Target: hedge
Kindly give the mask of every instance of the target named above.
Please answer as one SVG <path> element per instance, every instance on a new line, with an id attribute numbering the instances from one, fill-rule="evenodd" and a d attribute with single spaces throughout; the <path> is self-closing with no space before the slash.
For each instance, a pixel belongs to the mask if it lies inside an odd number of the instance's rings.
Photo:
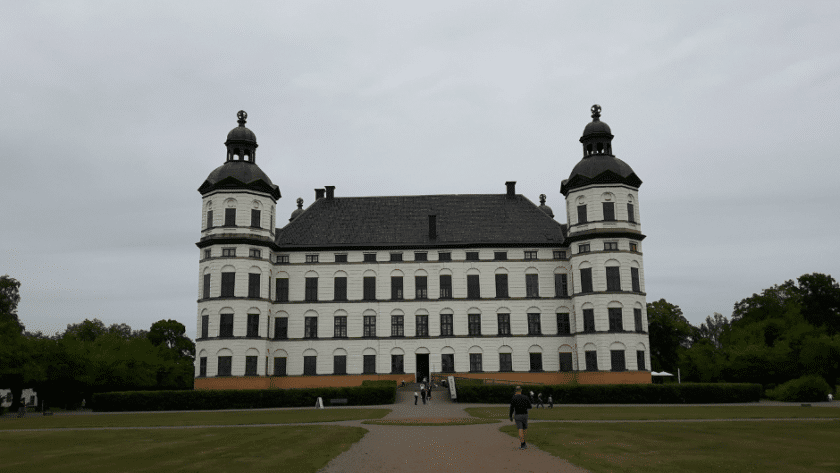
<path id="1" fill-rule="evenodd" d="M 766 394 L 769 399 L 777 401 L 800 402 L 814 402 L 825 401 L 830 390 L 828 383 L 821 377 L 817 375 L 807 375 L 800 378 L 786 382 L 775 388 L 767 391 Z"/>
<path id="2" fill-rule="evenodd" d="M 728 403 L 759 402 L 762 392 L 762 386 L 758 384 L 736 383 L 685 383 L 681 384 L 625 384 L 603 385 L 522 385 L 523 393 L 527 394 L 531 391 L 542 394 L 543 401 L 547 402 L 548 395 L 552 396 L 554 404 L 641 404 Z M 460 385 L 456 383 L 458 401 L 473 403 L 509 403 L 514 391 L 514 387 L 505 385 Z"/>
<path id="3" fill-rule="evenodd" d="M 137 391 L 98 393 L 93 395 L 91 408 L 95 411 L 117 412 L 122 411 L 210 410 L 227 409 L 243 409 L 285 407 L 314 407 L 318 397 L 323 398 L 325 405 L 329 406 L 329 399 L 345 398 L 351 406 L 394 404 L 396 394 L 395 386 L 363 386 L 361 387 L 334 387 L 299 389 L 235 390 L 150 391 Z"/>
<path id="4" fill-rule="evenodd" d="M 385 387 L 396 389 L 397 385 L 397 381 L 393 380 L 363 380 L 361 386 L 366 387 L 370 387 L 374 386 Z"/>

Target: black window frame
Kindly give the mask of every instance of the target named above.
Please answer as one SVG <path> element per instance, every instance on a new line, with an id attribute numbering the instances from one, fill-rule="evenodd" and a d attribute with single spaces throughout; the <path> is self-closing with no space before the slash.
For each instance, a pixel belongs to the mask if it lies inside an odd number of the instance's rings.
<path id="1" fill-rule="evenodd" d="M 638 252 L 638 243 L 634 242 L 629 242 L 629 248 L 631 252 Z"/>
<path id="2" fill-rule="evenodd" d="M 235 297 L 235 272 L 221 272 L 221 288 L 220 297 Z"/>
<path id="3" fill-rule="evenodd" d="M 363 315 L 363 337 L 368 338 L 372 338 L 376 337 L 376 315 Z"/>
<path id="4" fill-rule="evenodd" d="M 443 274 L 439 276 L 440 299 L 453 299 L 452 282 L 452 276 Z"/>
<path id="5" fill-rule="evenodd" d="M 208 315 L 202 315 L 201 318 L 201 338 L 205 339 L 210 337 L 209 336 L 209 320 L 210 316 Z"/>
<path id="6" fill-rule="evenodd" d="M 525 274 L 526 296 L 528 298 L 539 298 L 539 274 Z"/>
<path id="7" fill-rule="evenodd" d="M 212 210 L 208 210 L 206 214 L 206 223 L 205 230 L 209 230 L 213 228 L 213 212 Z"/>
<path id="8" fill-rule="evenodd" d="M 404 367 L 404 355 L 400 354 L 391 354 L 391 369 L 390 374 L 405 374 Z"/>
<path id="9" fill-rule="evenodd" d="M 510 313 L 497 313 L 497 330 L 499 336 L 511 336 Z"/>
<path id="10" fill-rule="evenodd" d="M 469 354 L 470 365 L 469 372 L 483 372 L 482 361 L 482 354 L 478 353 Z"/>
<path id="11" fill-rule="evenodd" d="M 627 371 L 626 362 L 626 357 L 625 350 L 610 350 L 611 357 L 611 371 L 616 372 Z"/>
<path id="12" fill-rule="evenodd" d="M 258 356 L 252 355 L 247 355 L 245 361 L 245 376 L 256 376 L 258 375 L 257 371 L 258 367 Z"/>
<path id="13" fill-rule="evenodd" d="M 212 250 L 209 248 L 208 248 L 204 250 L 204 259 L 208 259 L 212 257 Z"/>
<path id="14" fill-rule="evenodd" d="M 260 298 L 260 287 L 261 275 L 254 273 L 249 273 L 248 290 L 248 298 Z"/>
<path id="15" fill-rule="evenodd" d="M 606 266 L 605 269 L 606 275 L 607 291 L 611 291 L 616 292 L 621 291 L 621 287 L 620 266 Z"/>
<path id="16" fill-rule="evenodd" d="M 641 292 L 640 285 L 639 268 L 631 267 L 631 288 L 632 292 Z"/>
<path id="17" fill-rule="evenodd" d="M 603 217 L 604 221 L 616 221 L 615 214 L 615 207 L 614 202 L 602 202 L 602 207 Z"/>
<path id="18" fill-rule="evenodd" d="M 538 260 L 538 250 L 525 250 L 524 253 L 524 260 L 528 260 L 529 261 L 534 260 Z"/>
<path id="19" fill-rule="evenodd" d="M 594 309 L 590 308 L 591 309 L 582 309 L 582 312 L 584 324 L 584 333 L 593 333 L 596 331 L 595 324 Z"/>
<path id="20" fill-rule="evenodd" d="M 304 356 L 304 365 L 303 376 L 317 376 L 317 356 L 308 355 L 310 356 Z"/>
<path id="21" fill-rule="evenodd" d="M 404 315 L 391 315 L 391 337 L 398 337 L 400 338 L 405 336 L 404 329 Z"/>
<path id="22" fill-rule="evenodd" d="M 542 353 L 529 353 L 529 372 L 543 372 Z"/>
<path id="23" fill-rule="evenodd" d="M 261 249 L 257 248 L 249 248 L 249 256 L 250 258 L 254 258 L 261 259 Z"/>
<path id="24" fill-rule="evenodd" d="M 199 362 L 199 377 L 206 377 L 207 375 L 207 358 L 206 356 L 204 357 L 200 357 Z"/>
<path id="25" fill-rule="evenodd" d="M 342 254 L 335 254 L 334 257 L 334 262 L 339 263 L 344 263 L 348 262 L 348 254 L 344 253 Z"/>
<path id="26" fill-rule="evenodd" d="M 480 282 L 480 275 L 472 274 L 474 275 L 467 275 L 467 299 L 481 299 Z"/>
<path id="27" fill-rule="evenodd" d="M 225 208 L 225 215 L 224 222 L 223 226 L 228 227 L 236 227 L 236 208 Z"/>
<path id="28" fill-rule="evenodd" d="M 404 300 L 404 291 L 403 276 L 391 276 L 391 300 Z"/>
<path id="29" fill-rule="evenodd" d="M 415 328 L 415 336 L 420 337 L 429 337 L 429 330 L 428 315 L 421 314 L 415 316 L 416 327 Z"/>
<path id="30" fill-rule="evenodd" d="M 422 262 L 428 261 L 428 253 L 426 252 L 415 252 L 414 255 L 414 260 L 419 262 L 420 261 L 424 261 Z"/>
<path id="31" fill-rule="evenodd" d="M 347 277 L 337 276 L 339 277 L 334 277 L 334 301 L 348 301 L 347 290 Z"/>
<path id="32" fill-rule="evenodd" d="M 558 260 L 565 260 L 566 258 L 566 251 L 564 250 L 554 250 L 553 253 L 553 259 Z"/>
<path id="33" fill-rule="evenodd" d="M 637 333 L 643 333 L 643 325 L 642 308 L 633 308 L 634 320 L 634 328 Z"/>
<path id="34" fill-rule="evenodd" d="M 363 279 L 363 300 L 368 301 L 372 301 L 376 300 L 376 276 L 364 276 Z"/>
<path id="35" fill-rule="evenodd" d="M 645 351 L 643 350 L 638 350 L 636 351 L 637 363 L 637 370 L 640 371 L 646 371 L 645 355 Z"/>
<path id="36" fill-rule="evenodd" d="M 246 337 L 252 338 L 259 337 L 260 314 L 247 314 Z"/>
<path id="37" fill-rule="evenodd" d="M 399 252 L 397 253 L 390 253 L 390 257 L 389 261 L 392 262 L 403 262 L 403 253 Z"/>
<path id="38" fill-rule="evenodd" d="M 591 248 L 589 243 L 585 243 L 587 244 L 579 244 L 578 247 L 578 254 L 583 254 L 588 253 L 592 250 L 589 248 Z"/>
<path id="39" fill-rule="evenodd" d="M 274 365 L 273 376 L 287 376 L 287 357 L 274 357 Z"/>
<path id="40" fill-rule="evenodd" d="M 451 254 L 451 252 L 438 252 L 438 261 L 452 261 Z"/>
<path id="41" fill-rule="evenodd" d="M 592 272 L 592 268 L 580 268 L 581 284 L 581 293 L 589 293 L 594 292 L 593 287 Z"/>
<path id="42" fill-rule="evenodd" d="M 586 371 L 595 372 L 599 371 L 598 367 L 597 352 L 598 351 L 592 350 L 588 351 L 585 351 L 585 361 Z"/>
<path id="43" fill-rule="evenodd" d="M 527 313 L 528 327 L 528 336 L 542 335 L 541 328 L 541 313 Z"/>
<path id="44" fill-rule="evenodd" d="M 232 376 L 232 356 L 219 356 L 217 359 L 217 377 L 226 376 Z"/>
<path id="45" fill-rule="evenodd" d="M 479 261 L 479 252 L 477 251 L 467 251 L 465 256 L 465 260 L 468 261 Z"/>
<path id="46" fill-rule="evenodd" d="M 289 264 L 290 262 L 290 255 L 286 254 L 280 254 L 276 255 L 276 263 L 281 264 Z"/>
<path id="47" fill-rule="evenodd" d="M 500 365 L 499 372 L 513 372 L 512 361 L 512 353 L 499 353 L 499 367 Z"/>
<path id="48" fill-rule="evenodd" d="M 608 308 L 609 331 L 614 332 L 623 332 L 623 310 L 620 308 Z"/>
<path id="49" fill-rule="evenodd" d="M 468 334 L 471 336 L 482 336 L 481 329 L 481 314 L 468 314 Z"/>
<path id="50" fill-rule="evenodd" d="M 415 299 L 424 300 L 428 299 L 428 280 L 427 276 L 415 276 Z"/>
<path id="51" fill-rule="evenodd" d="M 559 363 L 559 372 L 569 372 L 574 371 L 573 361 L 573 357 L 572 353 L 568 352 L 561 352 L 558 357 Z"/>
<path id="52" fill-rule="evenodd" d="M 274 340 L 279 340 L 288 339 L 288 317 L 275 317 Z"/>
<path id="53" fill-rule="evenodd" d="M 318 263 L 319 263 L 319 254 L 315 253 L 317 254 L 306 254 L 305 257 L 305 263 L 313 264 Z"/>
<path id="54" fill-rule="evenodd" d="M 628 222 L 632 223 L 636 223 L 635 214 L 634 204 L 632 203 L 627 203 Z"/>
<path id="55" fill-rule="evenodd" d="M 441 373 L 455 373 L 454 360 L 454 354 L 441 354 Z"/>
<path id="56" fill-rule="evenodd" d="M 219 333 L 218 338 L 232 338 L 234 335 L 234 313 L 223 313 L 225 314 L 220 314 Z"/>
<path id="57" fill-rule="evenodd" d="M 571 318 L 570 313 L 566 312 L 556 313 L 557 319 L 557 331 L 558 335 L 571 335 Z"/>
<path id="58" fill-rule="evenodd" d="M 584 205 L 578 205 L 577 208 L 577 223 L 580 224 L 584 224 L 588 223 L 587 212 L 587 208 L 586 204 L 582 204 Z"/>
<path id="59" fill-rule="evenodd" d="M 500 273 L 495 275 L 496 298 L 501 299 L 505 298 L 509 298 L 508 274 Z"/>
<path id="60" fill-rule="evenodd" d="M 333 371 L 333 375 L 347 375 L 347 355 L 334 355 Z"/>
<path id="61" fill-rule="evenodd" d="M 275 282 L 275 298 L 276 302 L 289 302 L 289 278 L 277 278 Z"/>
<path id="62" fill-rule="evenodd" d="M 363 374 L 376 374 L 376 355 L 363 355 Z"/>
<path id="63" fill-rule="evenodd" d="M 555 297 L 560 298 L 569 296 L 568 285 L 568 275 L 565 273 L 555 273 L 554 277 L 555 283 Z"/>
<path id="64" fill-rule="evenodd" d="M 606 242 L 605 240 L 604 245 L 604 251 L 616 251 L 619 249 L 618 246 L 618 242 L 610 241 L 612 242 Z"/>
<path id="65" fill-rule="evenodd" d="M 363 256 L 363 262 L 377 262 L 377 253 L 364 253 Z"/>
<path id="66" fill-rule="evenodd" d="M 261 211 L 258 209 L 251 209 L 251 228 L 262 228 L 261 225 Z"/>
<path id="67" fill-rule="evenodd" d="M 211 281 L 211 273 L 207 273 L 203 275 L 203 280 L 202 299 L 210 299 Z"/>
<path id="68" fill-rule="evenodd" d="M 347 325 L 347 316 L 334 316 L 334 333 L 333 338 L 348 338 Z"/>
<path id="69" fill-rule="evenodd" d="M 454 335 L 454 328 L 453 324 L 454 314 L 440 314 L 440 336 L 445 337 L 450 337 Z"/>
<path id="70" fill-rule="evenodd" d="M 305 302 L 318 302 L 318 277 L 305 277 Z"/>
<path id="71" fill-rule="evenodd" d="M 304 318 L 304 339 L 318 339 L 318 316 L 308 316 Z"/>
<path id="72" fill-rule="evenodd" d="M 507 252 L 505 251 L 494 251 L 494 260 L 499 261 L 503 261 L 507 260 Z"/>

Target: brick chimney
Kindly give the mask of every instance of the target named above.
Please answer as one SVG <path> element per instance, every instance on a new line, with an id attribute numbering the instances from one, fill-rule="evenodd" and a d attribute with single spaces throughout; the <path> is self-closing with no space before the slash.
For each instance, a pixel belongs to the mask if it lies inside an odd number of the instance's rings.
<path id="1" fill-rule="evenodd" d="M 325 186 L 326 194 L 326 199 L 330 200 L 334 198 L 334 192 L 335 186 Z"/>
<path id="2" fill-rule="evenodd" d="M 516 181 L 508 181 L 504 184 L 506 184 L 507 190 L 506 197 L 511 198 L 515 196 L 515 189 Z"/>
<path id="3" fill-rule="evenodd" d="M 315 196 L 316 201 L 324 198 L 325 189 L 315 189 L 315 190 L 316 198 Z"/>

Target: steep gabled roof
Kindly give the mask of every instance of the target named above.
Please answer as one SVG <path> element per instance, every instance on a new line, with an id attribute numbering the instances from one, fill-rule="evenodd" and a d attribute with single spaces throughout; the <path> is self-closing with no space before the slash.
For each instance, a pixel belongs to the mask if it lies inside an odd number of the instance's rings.
<path id="1" fill-rule="evenodd" d="M 317 200 L 295 219 L 278 231 L 275 241 L 279 247 L 302 248 L 398 247 L 531 246 L 558 246 L 563 244 L 564 228 L 557 222 L 548 216 L 529 200 L 521 195 L 508 197 L 504 194 L 486 195 L 442 195 L 375 197 L 327 198 Z M 436 215 L 437 238 L 431 239 L 429 233 L 429 215 Z"/>

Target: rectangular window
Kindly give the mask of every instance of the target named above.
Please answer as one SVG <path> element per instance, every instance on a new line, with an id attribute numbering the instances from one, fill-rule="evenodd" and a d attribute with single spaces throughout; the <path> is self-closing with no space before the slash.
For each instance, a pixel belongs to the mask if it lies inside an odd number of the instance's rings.
<path id="1" fill-rule="evenodd" d="M 418 299 L 428 299 L 427 280 L 427 276 L 415 276 L 415 293 L 416 291 L 415 298 Z"/>
<path id="2" fill-rule="evenodd" d="M 376 316 L 363 316 L 363 331 L 364 329 L 363 336 L 366 337 L 376 337 Z"/>
<path id="3" fill-rule="evenodd" d="M 635 204 L 629 203 L 627 205 L 628 221 L 634 223 L 636 222 L 635 218 L 634 205 Z"/>
<path id="4" fill-rule="evenodd" d="M 403 260 L 403 254 L 401 253 L 390 253 L 390 261 L 393 262 L 402 262 Z"/>
<path id="5" fill-rule="evenodd" d="M 530 363 L 530 372 L 543 372 L 542 363 L 542 353 L 529 353 Z"/>
<path id="6" fill-rule="evenodd" d="M 207 375 L 207 357 L 200 357 L 199 377 L 206 377 Z"/>
<path id="7" fill-rule="evenodd" d="M 611 371 L 626 371 L 625 358 L 625 352 L 622 350 L 611 350 Z"/>
<path id="8" fill-rule="evenodd" d="M 233 332 L 234 314 L 220 314 L 220 322 L 219 337 L 233 337 Z"/>
<path id="9" fill-rule="evenodd" d="M 318 263 L 319 261 L 319 255 L 317 254 L 307 254 L 305 257 L 305 262 L 308 263 Z"/>
<path id="10" fill-rule="evenodd" d="M 209 338 L 209 315 L 204 315 L 202 316 L 201 327 L 201 338 Z"/>
<path id="11" fill-rule="evenodd" d="M 376 262 L 376 253 L 364 253 L 363 258 L 364 262 Z"/>
<path id="12" fill-rule="evenodd" d="M 555 290 L 555 297 L 568 297 L 568 279 L 567 274 L 554 274 Z"/>
<path id="13" fill-rule="evenodd" d="M 232 360 L 232 356 L 219 356 L 218 359 L 217 376 L 231 376 Z"/>
<path id="14" fill-rule="evenodd" d="M 226 208 L 225 211 L 225 215 L 224 226 L 236 226 L 236 209 L 232 208 Z"/>
<path id="15" fill-rule="evenodd" d="M 333 375 L 347 375 L 346 366 L 346 355 L 334 355 L 334 364 Z"/>
<path id="16" fill-rule="evenodd" d="M 234 248 L 223 248 L 222 251 L 222 256 L 225 257 L 235 257 L 236 255 L 236 249 Z"/>
<path id="17" fill-rule="evenodd" d="M 438 261 L 451 261 L 451 252 L 439 252 L 438 256 Z"/>
<path id="18" fill-rule="evenodd" d="M 441 314 L 440 319 L 440 324 L 441 336 L 453 336 L 453 314 Z"/>
<path id="19" fill-rule="evenodd" d="M 631 283 L 633 292 L 641 292 L 640 286 L 639 273 L 639 269 L 634 267 L 631 270 Z"/>
<path id="20" fill-rule="evenodd" d="M 607 291 L 621 291 L 620 278 L 620 274 L 619 267 L 606 267 Z"/>
<path id="21" fill-rule="evenodd" d="M 289 255 L 285 254 L 281 255 L 277 255 L 276 258 L 276 262 L 280 264 L 288 264 L 289 262 Z"/>
<path id="22" fill-rule="evenodd" d="M 274 376 L 287 376 L 286 367 L 286 357 L 274 357 Z"/>
<path id="23" fill-rule="evenodd" d="M 452 282 L 451 275 L 440 275 L 440 299 L 452 299 Z"/>
<path id="24" fill-rule="evenodd" d="M 604 250 L 607 251 L 614 250 L 618 250 L 618 243 L 616 242 L 604 242 Z"/>
<path id="25" fill-rule="evenodd" d="M 249 298 L 260 298 L 260 274 L 249 274 L 249 278 L 248 295 Z"/>
<path id="26" fill-rule="evenodd" d="M 557 313 L 557 327 L 558 335 L 571 335 L 570 313 Z"/>
<path id="27" fill-rule="evenodd" d="M 404 337 L 404 317 L 401 315 L 395 315 L 391 317 L 391 337 Z"/>
<path id="28" fill-rule="evenodd" d="M 376 300 L 376 277 L 363 277 L 363 300 Z"/>
<path id="29" fill-rule="evenodd" d="M 289 278 L 277 278 L 276 281 L 276 302 L 289 302 Z"/>
<path id="30" fill-rule="evenodd" d="M 276 317 L 275 320 L 274 335 L 274 339 L 278 340 L 281 339 L 288 339 L 288 317 Z"/>
<path id="31" fill-rule="evenodd" d="M 524 254 L 524 259 L 527 260 L 536 260 L 538 259 L 537 254 L 538 256 L 538 252 L 536 250 L 532 250 L 530 251 L 525 251 Z"/>
<path id="32" fill-rule="evenodd" d="M 318 338 L 318 330 L 317 317 L 305 317 L 304 333 L 304 338 L 310 339 L 314 339 Z"/>
<path id="33" fill-rule="evenodd" d="M 470 372 L 483 372 L 482 365 L 482 354 L 470 354 Z"/>
<path id="34" fill-rule="evenodd" d="M 499 353 L 500 365 L 500 372 L 512 372 L 512 353 Z"/>
<path id="35" fill-rule="evenodd" d="M 640 371 L 644 371 L 646 370 L 645 363 L 645 353 L 643 350 L 639 350 L 636 352 L 637 358 L 637 370 Z"/>
<path id="36" fill-rule="evenodd" d="M 585 359 L 586 371 L 598 371 L 597 356 L 596 351 L 585 351 Z"/>
<path id="37" fill-rule="evenodd" d="M 235 281 L 235 272 L 223 272 L 222 276 L 221 297 L 234 297 Z"/>
<path id="38" fill-rule="evenodd" d="M 533 298 L 539 298 L 539 289 L 538 274 L 526 274 L 526 297 Z"/>
<path id="39" fill-rule="evenodd" d="M 528 331 L 529 335 L 541 335 L 541 314 L 535 313 L 527 313 L 528 321 Z"/>
<path id="40" fill-rule="evenodd" d="M 592 275 L 592 268 L 585 268 L 580 270 L 581 282 L 581 293 L 588 293 L 593 292 Z"/>
<path id="41" fill-rule="evenodd" d="M 507 259 L 507 252 L 503 251 L 498 251 L 494 252 L 494 259 L 500 261 L 508 260 Z"/>
<path id="42" fill-rule="evenodd" d="M 578 205 L 577 208 L 578 224 L 583 224 L 587 223 L 587 210 L 586 205 Z"/>
<path id="43" fill-rule="evenodd" d="M 334 301 L 347 301 L 347 277 L 335 277 L 334 280 Z"/>
<path id="44" fill-rule="evenodd" d="M 503 336 L 507 336 L 511 335 L 510 320 L 510 314 L 502 313 L 498 314 L 497 313 L 498 331 L 498 335 Z"/>
<path id="45" fill-rule="evenodd" d="M 376 355 L 363 355 L 363 374 L 376 374 Z"/>
<path id="46" fill-rule="evenodd" d="M 509 298 L 508 287 L 508 274 L 495 274 L 496 298 Z"/>
<path id="47" fill-rule="evenodd" d="M 426 337 L 429 335 L 428 324 L 428 315 L 416 315 L 416 337 Z"/>
<path id="48" fill-rule="evenodd" d="M 391 355 L 391 374 L 404 374 L 404 355 Z"/>
<path id="49" fill-rule="evenodd" d="M 403 300 L 403 276 L 391 276 L 391 300 Z"/>
<path id="50" fill-rule="evenodd" d="M 318 277 L 306 277 L 305 280 L 305 301 L 318 301 Z"/>
<path id="51" fill-rule="evenodd" d="M 554 251 L 553 252 L 553 259 L 558 260 L 566 259 L 566 251 L 560 250 L 556 250 Z"/>
<path id="52" fill-rule="evenodd" d="M 259 337 L 259 314 L 247 314 L 247 337 Z"/>
<path id="53" fill-rule="evenodd" d="M 245 376 L 257 376 L 257 368 L 258 356 L 246 356 Z"/>
<path id="54" fill-rule="evenodd" d="M 213 228 L 213 212 L 212 210 L 207 212 L 206 217 L 206 226 L 205 228 L 209 230 Z"/>
<path id="55" fill-rule="evenodd" d="M 261 211 L 256 209 L 252 209 L 251 212 L 251 227 L 256 228 L 261 228 Z"/>
<path id="56" fill-rule="evenodd" d="M 621 308 L 608 308 L 609 330 L 612 331 L 623 331 L 622 310 Z"/>
<path id="57" fill-rule="evenodd" d="M 338 263 L 344 263 L 348 261 L 348 255 L 346 254 L 335 254 L 335 262 Z"/>
<path id="58" fill-rule="evenodd" d="M 581 244 L 579 245 L 578 246 L 579 254 L 582 253 L 586 253 L 590 252 L 590 244 Z"/>
<path id="59" fill-rule="evenodd" d="M 316 362 L 316 356 L 304 356 L 304 370 L 303 375 L 317 375 Z"/>
<path id="60" fill-rule="evenodd" d="M 480 284 L 479 275 L 467 275 L 467 298 L 472 299 L 480 299 Z"/>
<path id="61" fill-rule="evenodd" d="M 210 290 L 211 278 L 211 274 L 208 273 L 203 275 L 203 298 L 205 299 L 210 298 Z"/>
<path id="62" fill-rule="evenodd" d="M 603 202 L 603 212 L 605 221 L 615 221 L 615 211 L 613 202 Z"/>
<path id="63" fill-rule="evenodd" d="M 583 309 L 584 327 L 584 332 L 595 332 L 594 309 Z"/>
<path id="64" fill-rule="evenodd" d="M 470 251 L 466 252 L 466 260 L 469 261 L 478 261 L 479 259 L 479 252 L 468 252 Z"/>
<path id="65" fill-rule="evenodd" d="M 347 338 L 347 316 L 334 316 L 334 338 Z"/>
<path id="66" fill-rule="evenodd" d="M 261 250 L 259 249 L 252 248 L 250 249 L 249 250 L 249 257 L 254 258 L 261 258 Z"/>
<path id="67" fill-rule="evenodd" d="M 481 336 L 481 314 L 468 314 L 468 327 L 469 335 L 474 336 Z"/>
<path id="68" fill-rule="evenodd" d="M 205 249 L 204 252 L 204 259 L 208 259 L 211 258 L 211 249 Z"/>
<path id="69" fill-rule="evenodd" d="M 638 252 L 638 247 L 637 243 L 633 242 L 631 242 L 629 243 L 630 251 L 634 252 Z"/>
<path id="70" fill-rule="evenodd" d="M 635 330 L 637 332 L 643 332 L 642 315 L 642 309 L 640 308 L 634 308 L 633 310 L 634 314 L 634 318 Z"/>
<path id="71" fill-rule="evenodd" d="M 428 256 L 428 252 L 415 252 L 414 257 L 415 257 L 415 261 L 427 261 Z"/>
<path id="72" fill-rule="evenodd" d="M 573 371 L 572 353 L 559 353 L 559 371 L 564 372 L 569 372 Z"/>
<path id="73" fill-rule="evenodd" d="M 442 372 L 447 373 L 455 373 L 454 364 L 454 354 L 441 354 L 441 360 Z"/>

